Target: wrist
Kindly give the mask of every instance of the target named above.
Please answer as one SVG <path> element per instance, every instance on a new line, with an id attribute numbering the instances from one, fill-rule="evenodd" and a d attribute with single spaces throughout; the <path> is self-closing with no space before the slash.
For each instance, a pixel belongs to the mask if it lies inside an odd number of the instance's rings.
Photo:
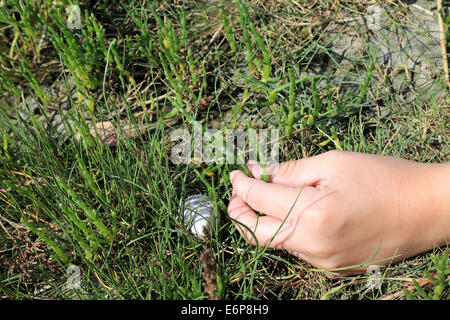
<path id="1" fill-rule="evenodd" d="M 450 163 L 443 163 L 441 164 L 430 164 L 429 167 L 430 174 L 429 178 L 430 184 L 430 207 L 434 212 L 431 217 L 435 220 L 435 234 L 433 237 L 433 241 L 438 245 L 443 245 L 450 240 Z"/>
<path id="2" fill-rule="evenodd" d="M 403 249 L 404 258 L 431 250 L 436 245 L 440 246 L 445 244 L 450 238 L 450 228 L 449 177 L 449 172 L 450 168 L 449 164 L 431 164 L 415 163 L 408 168 L 403 185 L 404 186 L 401 207 L 402 216 L 401 223 L 402 236 L 401 241 Z"/>

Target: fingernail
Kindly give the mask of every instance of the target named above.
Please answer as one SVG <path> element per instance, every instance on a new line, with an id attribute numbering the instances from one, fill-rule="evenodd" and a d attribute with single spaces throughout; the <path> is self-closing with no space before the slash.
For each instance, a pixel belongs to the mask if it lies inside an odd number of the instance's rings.
<path id="1" fill-rule="evenodd" d="M 254 177 L 260 175 L 262 170 L 261 166 L 258 162 L 254 162 L 253 164 L 248 163 L 247 166 Z"/>

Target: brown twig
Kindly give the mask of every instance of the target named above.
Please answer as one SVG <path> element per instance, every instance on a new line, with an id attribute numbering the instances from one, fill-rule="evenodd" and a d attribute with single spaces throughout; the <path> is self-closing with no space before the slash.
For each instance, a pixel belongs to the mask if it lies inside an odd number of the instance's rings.
<path id="1" fill-rule="evenodd" d="M 216 281 L 217 277 L 215 268 L 215 264 L 211 256 L 211 250 L 212 249 L 208 248 L 201 254 L 200 259 L 202 263 L 204 284 L 204 289 L 208 300 L 217 300 L 219 299 L 216 294 L 217 290 L 217 285 Z"/>
<path id="2" fill-rule="evenodd" d="M 11 235 L 1 221 L 0 220 L 0 225 L 5 232 L 14 242 L 15 244 L 16 242 L 15 238 Z"/>

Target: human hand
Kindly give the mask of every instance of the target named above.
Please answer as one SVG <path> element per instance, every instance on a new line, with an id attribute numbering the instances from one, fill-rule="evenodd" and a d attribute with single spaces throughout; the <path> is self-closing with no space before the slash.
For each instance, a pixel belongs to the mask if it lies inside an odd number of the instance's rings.
<path id="1" fill-rule="evenodd" d="M 423 164 L 399 158 L 351 152 L 331 151 L 317 156 L 279 164 L 267 168 L 271 184 L 260 180 L 261 168 L 257 163 L 247 165 L 254 178 L 250 178 L 239 171 L 234 171 L 229 175 L 233 186 L 233 194 L 228 207 L 228 212 L 238 230 L 251 243 L 285 250 L 321 269 L 330 270 L 361 264 L 373 257 L 370 264 L 385 265 L 432 249 L 435 244 L 442 245 L 450 238 L 450 206 L 448 196 L 450 189 L 450 164 Z M 365 266 L 336 272 L 340 276 L 365 272 Z M 255 211 L 266 215 L 259 216 Z"/>

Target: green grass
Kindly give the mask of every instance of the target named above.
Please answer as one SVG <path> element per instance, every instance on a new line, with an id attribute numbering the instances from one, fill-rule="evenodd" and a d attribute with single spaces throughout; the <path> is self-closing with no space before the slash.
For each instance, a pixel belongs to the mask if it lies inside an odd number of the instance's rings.
<path id="1" fill-rule="evenodd" d="M 211 272 L 216 280 L 213 296 L 222 299 L 379 299 L 403 290 L 414 280 L 437 274 L 439 282 L 407 294 L 407 298 L 448 298 L 448 281 L 441 268 L 449 262 L 438 262 L 432 253 L 448 260 L 448 245 L 382 269 L 383 280 L 380 289 L 366 289 L 367 275 L 331 280 L 308 264 L 281 251 L 250 246 L 242 239 L 225 212 L 231 192 L 228 174 L 239 165 L 195 163 L 176 165 L 171 160 L 171 131 L 182 128 L 192 131 L 199 121 L 206 129 L 221 121 L 220 128 L 280 128 L 280 161 L 315 155 L 333 149 L 339 149 L 398 156 L 424 162 L 448 162 L 449 150 L 448 99 L 442 75 L 432 80 L 432 86 L 424 88 L 406 82 L 407 90 L 397 94 L 384 78 L 383 70 L 375 59 L 370 46 L 354 61 L 344 61 L 332 53 L 327 42 L 328 29 L 343 16 L 355 17 L 365 7 L 356 1 L 318 1 L 313 6 L 277 1 L 224 2 L 216 4 L 200 1 L 186 1 L 186 6 L 160 1 L 57 1 L 26 2 L 14 0 L 0 10 L 0 297 L 23 299 L 65 298 L 82 299 L 211 299 L 211 291 L 205 290 L 201 254 L 208 249 L 212 251 Z M 194 193 L 208 194 L 214 203 L 215 231 L 208 241 L 199 241 L 182 227 L 179 217 L 182 200 Z M 144 125 L 151 128 L 133 139 L 120 130 L 117 147 L 109 147 L 89 134 L 89 123 L 110 120 L 116 127 Z M 69 107 L 67 117 L 62 117 L 68 139 L 51 129 L 50 114 L 61 107 L 65 98 Z M 82 9 L 82 29 L 67 30 L 65 6 L 78 2 Z M 66 287 L 70 265 L 79 266 L 82 277 L 82 288 L 73 290 Z M 37 99 L 40 107 L 24 120 L 19 105 L 29 95 Z M 360 75 L 358 82 L 337 82 L 332 75 L 339 70 Z M 329 60 L 328 68 L 317 76 L 307 72 Z M 64 93 L 58 95 L 45 88 L 58 80 Z"/>

